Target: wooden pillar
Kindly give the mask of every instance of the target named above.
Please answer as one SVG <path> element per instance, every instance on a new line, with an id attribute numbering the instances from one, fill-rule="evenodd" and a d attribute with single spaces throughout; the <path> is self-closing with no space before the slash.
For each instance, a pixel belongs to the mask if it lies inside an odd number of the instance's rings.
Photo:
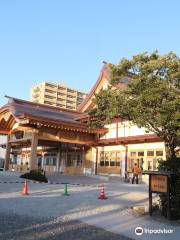
<path id="1" fill-rule="evenodd" d="M 30 170 L 38 169 L 37 158 L 37 154 L 38 138 L 38 133 L 36 132 L 32 132 L 31 147 L 30 162 Z"/>
<path id="2" fill-rule="evenodd" d="M 152 215 L 152 197 L 151 184 L 151 174 L 149 174 L 149 213 L 151 217 Z"/>
<path id="3" fill-rule="evenodd" d="M 127 164 L 128 160 L 128 146 L 125 146 L 125 179 L 127 179 L 127 168 L 128 162 Z"/>
<path id="4" fill-rule="evenodd" d="M 148 166 L 147 155 L 147 147 L 145 143 L 145 148 L 143 160 L 144 162 L 143 166 L 143 170 L 148 170 Z"/>
<path id="5" fill-rule="evenodd" d="M 58 149 L 57 158 L 56 169 L 58 173 L 60 168 L 61 162 L 61 142 Z"/>
<path id="6" fill-rule="evenodd" d="M 98 155 L 99 155 L 98 151 L 98 147 L 95 148 L 96 152 L 95 165 L 95 175 L 97 175 L 97 171 L 98 163 Z"/>
<path id="7" fill-rule="evenodd" d="M 67 161 L 68 163 L 68 143 L 66 143 L 66 148 L 65 161 L 65 165 L 64 163 L 65 169 L 68 167 Z"/>
<path id="8" fill-rule="evenodd" d="M 167 219 L 170 220 L 171 220 L 171 207 L 170 192 L 170 180 L 171 174 L 170 176 L 166 176 L 167 178 Z"/>
<path id="9" fill-rule="evenodd" d="M 84 167 L 85 169 L 86 165 L 86 157 L 85 150 L 85 146 L 83 145 L 81 149 L 82 149 L 82 167 Z M 81 156 L 80 155 L 80 157 L 81 157 Z"/>
<path id="10" fill-rule="evenodd" d="M 6 150 L 5 155 L 5 159 L 4 168 L 6 172 L 9 168 L 10 160 L 10 156 L 11 144 L 9 143 L 10 137 L 10 135 L 8 135 L 7 138 Z"/>

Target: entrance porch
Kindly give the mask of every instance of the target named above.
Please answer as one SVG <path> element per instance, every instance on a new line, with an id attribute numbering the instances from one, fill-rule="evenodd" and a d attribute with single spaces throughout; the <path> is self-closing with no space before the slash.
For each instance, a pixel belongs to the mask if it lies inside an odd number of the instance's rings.
<path id="1" fill-rule="evenodd" d="M 94 161 L 92 155 L 92 147 L 100 135 L 107 131 L 105 128 L 97 129 L 92 129 L 87 126 L 87 124 L 80 121 L 81 118 L 85 113 L 78 112 L 45 105 L 8 97 L 9 99 L 9 103 L 0 109 L 0 134 L 7 135 L 7 143 L 3 145 L 6 149 L 5 162 L 5 170 L 12 168 L 19 170 L 32 170 L 37 169 L 40 167 L 47 171 L 52 171 L 63 172 L 71 174 L 82 174 L 86 172 L 86 168 L 91 171 L 96 172 Z"/>

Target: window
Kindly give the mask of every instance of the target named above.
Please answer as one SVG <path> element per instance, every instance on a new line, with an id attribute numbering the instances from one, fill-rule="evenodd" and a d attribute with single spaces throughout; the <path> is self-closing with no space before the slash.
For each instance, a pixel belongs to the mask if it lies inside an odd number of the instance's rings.
<path id="1" fill-rule="evenodd" d="M 116 152 L 110 152 L 110 166 L 115 166 L 116 158 Z"/>
<path id="2" fill-rule="evenodd" d="M 64 96 L 62 97 L 66 96 L 66 93 L 60 92 L 62 93 L 57 93 L 59 94 L 56 96 L 61 97 Z"/>
<path id="3" fill-rule="evenodd" d="M 109 166 L 109 152 L 105 152 L 105 166 Z"/>
<path id="4" fill-rule="evenodd" d="M 73 160 L 71 155 L 69 153 L 67 156 L 67 165 L 66 163 L 67 167 L 73 166 Z"/>
<path id="5" fill-rule="evenodd" d="M 56 104 L 56 106 L 64 108 L 65 106 L 66 105 L 60 104 Z"/>
<path id="6" fill-rule="evenodd" d="M 131 160 L 130 158 L 129 165 L 129 169 L 133 169 L 134 165 L 135 161 L 136 162 L 134 158 L 132 158 Z"/>
<path id="7" fill-rule="evenodd" d="M 56 166 L 57 156 L 57 154 L 53 153 L 46 153 L 44 156 L 44 165 L 51 166 Z"/>
<path id="8" fill-rule="evenodd" d="M 103 151 L 101 152 L 100 153 L 100 166 L 104 166 L 104 151 Z"/>
<path id="9" fill-rule="evenodd" d="M 156 156 L 163 156 L 163 151 L 158 150 L 157 152 L 156 150 Z"/>
<path id="10" fill-rule="evenodd" d="M 107 161 L 109 160 L 105 161 L 105 166 L 109 166 L 109 161 Z"/>
<path id="11" fill-rule="evenodd" d="M 10 162 L 12 163 L 10 164 L 17 164 L 17 155 L 13 155 L 13 157 L 12 157 Z M 4 160 L 3 159 L 3 161 L 4 161 Z"/>
<path id="12" fill-rule="evenodd" d="M 69 104 L 73 104 L 75 102 L 73 101 L 67 100 L 68 105 Z"/>
<path id="13" fill-rule="evenodd" d="M 109 152 L 105 152 L 105 166 L 109 166 Z"/>
<path id="14" fill-rule="evenodd" d="M 144 150 L 140 149 L 138 150 L 136 151 L 138 152 L 132 151 L 134 152 L 130 152 L 130 156 L 128 168 L 131 170 L 132 170 L 132 167 L 133 169 L 135 162 L 142 170 L 144 167 Z"/>
<path id="15" fill-rule="evenodd" d="M 55 103 L 48 101 L 44 101 L 44 104 L 53 105 Z"/>
<path id="16" fill-rule="evenodd" d="M 108 88 L 108 82 L 105 82 L 103 86 L 103 90 L 107 90 Z"/>
<path id="17" fill-rule="evenodd" d="M 79 101 L 83 101 L 83 98 L 82 97 L 78 97 L 77 100 Z"/>
<path id="18" fill-rule="evenodd" d="M 111 160 L 110 162 L 110 166 L 115 166 L 115 161 Z"/>
<path id="19" fill-rule="evenodd" d="M 100 166 L 104 166 L 104 161 L 101 160 L 100 162 Z"/>
<path id="20" fill-rule="evenodd" d="M 46 83 L 46 86 L 52 88 L 57 88 L 57 86 L 55 85 L 51 85 L 53 84 Z"/>
<path id="21" fill-rule="evenodd" d="M 62 98 L 60 98 L 58 97 L 57 100 L 63 102 L 66 100 Z"/>
<path id="22" fill-rule="evenodd" d="M 109 167 L 107 166 L 113 167 L 122 165 L 121 164 L 121 152 L 112 151 L 108 152 L 110 151 L 105 151 L 100 152 L 99 156 L 100 166 L 104 166 Z"/>
<path id="23" fill-rule="evenodd" d="M 158 162 L 156 158 L 152 158 L 154 159 L 148 159 L 148 170 L 157 170 L 158 164 Z"/>
<path id="24" fill-rule="evenodd" d="M 147 156 L 154 156 L 154 151 L 147 151 Z"/>
<path id="25" fill-rule="evenodd" d="M 116 152 L 116 166 L 120 166 L 121 164 L 121 152 Z"/>
<path id="26" fill-rule="evenodd" d="M 46 88 L 45 92 L 48 93 L 56 94 L 56 91 L 51 90 L 47 89 Z"/>
<path id="27" fill-rule="evenodd" d="M 142 151 L 143 152 L 138 152 L 138 156 L 144 156 L 144 152 Z"/>
<path id="28" fill-rule="evenodd" d="M 108 161 L 109 159 L 109 152 L 105 152 L 104 158 L 105 156 L 105 161 Z"/>
<path id="29" fill-rule="evenodd" d="M 120 161 L 116 161 L 116 166 L 121 166 L 121 162 Z"/>
<path id="30" fill-rule="evenodd" d="M 57 161 L 56 157 L 53 157 L 52 160 L 52 165 L 55 166 L 56 164 L 56 159 Z"/>
<path id="31" fill-rule="evenodd" d="M 67 88 L 63 87 L 58 86 L 58 90 L 61 91 L 66 91 L 66 89 Z"/>
<path id="32" fill-rule="evenodd" d="M 157 170 L 159 165 L 159 161 L 164 160 L 161 158 L 154 158 L 153 161 L 153 170 Z"/>
<path id="33" fill-rule="evenodd" d="M 76 96 L 71 95 L 67 94 L 67 97 L 73 99 L 71 98 L 76 98 Z"/>
<path id="34" fill-rule="evenodd" d="M 87 95 L 81 92 L 77 92 L 77 96 L 81 98 L 87 97 L 85 96 Z"/>
<path id="35" fill-rule="evenodd" d="M 82 158 L 80 153 L 72 152 L 73 153 L 69 153 L 67 156 L 67 161 L 66 165 L 67 167 L 74 166 L 74 167 L 78 166 L 82 166 Z"/>
<path id="36" fill-rule="evenodd" d="M 44 95 L 46 99 L 56 99 L 56 97 L 48 95 Z"/>
<path id="37" fill-rule="evenodd" d="M 68 106 L 65 108 L 75 110 L 75 107 L 69 106 Z"/>
<path id="38" fill-rule="evenodd" d="M 82 159 L 79 153 L 77 156 L 77 166 L 82 166 Z"/>
<path id="39" fill-rule="evenodd" d="M 100 152 L 100 159 L 103 159 L 104 161 L 104 151 Z"/>
<path id="40" fill-rule="evenodd" d="M 152 170 L 153 168 L 153 161 L 152 160 L 148 160 L 148 170 Z"/>
<path id="41" fill-rule="evenodd" d="M 135 157 L 136 156 L 136 152 L 131 152 L 130 155 L 131 157 Z"/>
<path id="42" fill-rule="evenodd" d="M 68 94 L 69 93 L 71 93 L 75 94 L 77 92 L 75 90 L 67 89 Z"/>
<path id="43" fill-rule="evenodd" d="M 20 139 L 24 137 L 24 131 L 17 131 L 19 132 L 15 132 L 14 135 L 16 139 Z"/>
<path id="44" fill-rule="evenodd" d="M 143 170 L 144 166 L 144 158 L 140 158 L 139 161 L 139 168 L 140 166 Z"/>

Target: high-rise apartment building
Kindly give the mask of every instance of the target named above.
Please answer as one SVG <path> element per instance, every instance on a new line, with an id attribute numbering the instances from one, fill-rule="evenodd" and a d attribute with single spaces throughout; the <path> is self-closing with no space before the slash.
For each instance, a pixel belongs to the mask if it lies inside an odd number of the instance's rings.
<path id="1" fill-rule="evenodd" d="M 87 94 L 83 92 L 64 86 L 66 85 L 61 84 L 57 84 L 50 82 L 43 82 L 36 85 L 31 88 L 30 100 L 38 103 L 45 104 L 58 107 L 65 108 L 73 110 L 76 110 L 78 106 L 82 103 Z"/>

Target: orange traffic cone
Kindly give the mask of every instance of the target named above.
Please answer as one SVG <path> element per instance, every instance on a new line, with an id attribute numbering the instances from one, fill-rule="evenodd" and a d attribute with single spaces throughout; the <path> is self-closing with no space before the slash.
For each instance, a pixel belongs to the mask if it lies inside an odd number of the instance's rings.
<path id="1" fill-rule="evenodd" d="M 28 187 L 27 180 L 25 180 L 24 185 L 24 186 L 23 190 L 22 195 L 29 195 L 28 191 Z"/>
<path id="2" fill-rule="evenodd" d="M 106 195 L 105 197 L 104 185 L 102 185 L 102 186 L 99 197 L 97 198 L 103 200 L 107 199 Z"/>

